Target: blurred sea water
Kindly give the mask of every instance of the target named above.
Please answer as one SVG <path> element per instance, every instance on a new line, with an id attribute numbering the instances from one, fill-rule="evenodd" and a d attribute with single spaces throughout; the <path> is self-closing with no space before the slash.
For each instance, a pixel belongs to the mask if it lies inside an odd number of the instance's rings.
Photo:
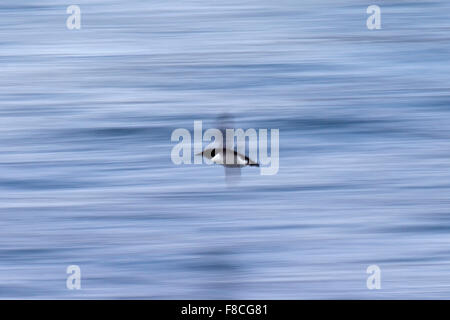
<path id="1" fill-rule="evenodd" d="M 248 0 L 235 1 L 173 0 L 138 1 L 80 0 L 82 30 L 67 30 L 67 4 L 55 0 L 25 1 L 2 0 L 0 10 L 0 298 L 55 299 L 85 298 L 160 299 L 317 299 L 321 298 L 384 299 L 450 298 L 450 3 L 446 1 L 380 1 L 382 29 L 370 31 L 366 26 L 366 7 L 374 3 L 349 0 L 340 1 Z M 233 115 L 239 128 L 275 128 L 280 130 L 280 169 L 276 176 L 261 176 L 258 169 L 244 167 L 239 185 L 226 186 L 223 167 L 202 165 L 174 165 L 170 159 L 172 130 L 182 127 L 192 131 L 194 120 L 202 120 L 205 128 L 215 127 L 217 116 L 225 111 Z M 66 267 L 78 264 L 82 274 L 81 290 L 66 289 Z M 367 267 L 374 264 L 381 268 L 381 290 L 366 289 Z"/>

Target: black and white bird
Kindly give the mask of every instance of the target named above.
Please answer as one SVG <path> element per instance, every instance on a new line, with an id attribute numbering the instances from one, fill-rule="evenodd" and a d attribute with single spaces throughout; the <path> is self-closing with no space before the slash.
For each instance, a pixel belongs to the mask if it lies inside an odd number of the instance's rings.
<path id="1" fill-rule="evenodd" d="M 248 157 L 237 152 L 237 151 L 222 147 L 217 147 L 219 148 L 215 148 L 205 149 L 201 154 L 202 156 L 210 160 L 216 164 L 222 165 L 227 168 L 240 168 L 246 166 L 252 166 L 259 167 L 259 164 Z"/>
<path id="2" fill-rule="evenodd" d="M 241 168 L 247 166 L 254 166 L 259 167 L 259 164 L 244 155 L 235 151 L 234 148 L 228 148 L 226 138 L 220 141 L 217 146 L 209 148 L 198 154 L 210 160 L 214 163 L 224 166 L 225 172 L 225 178 L 228 185 L 236 184 L 240 180 L 241 172 Z M 226 137 L 226 128 L 230 129 L 234 128 L 234 123 L 232 115 L 228 113 L 218 116 L 218 127 L 222 134 L 222 137 Z M 227 154 L 228 155 L 228 159 L 232 161 L 227 161 Z"/>

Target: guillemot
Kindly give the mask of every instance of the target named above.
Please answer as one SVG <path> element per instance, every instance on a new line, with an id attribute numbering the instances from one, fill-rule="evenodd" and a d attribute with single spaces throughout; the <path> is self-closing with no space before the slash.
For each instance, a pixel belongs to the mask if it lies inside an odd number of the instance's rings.
<path id="1" fill-rule="evenodd" d="M 237 152 L 237 151 L 222 147 L 217 147 L 219 148 L 214 148 L 206 149 L 202 152 L 198 154 L 210 160 L 214 163 L 222 165 L 228 168 L 240 168 L 246 166 L 252 166 L 259 167 L 259 163 L 252 160 L 248 157 Z"/>

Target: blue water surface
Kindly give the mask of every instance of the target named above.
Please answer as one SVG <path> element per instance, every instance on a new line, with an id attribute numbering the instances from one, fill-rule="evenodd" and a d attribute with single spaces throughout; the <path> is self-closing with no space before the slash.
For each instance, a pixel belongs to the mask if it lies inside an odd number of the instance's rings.
<path id="1" fill-rule="evenodd" d="M 0 298 L 51 299 L 317 299 L 321 298 L 382 299 L 450 298 L 450 3 L 446 1 L 355 1 L 242 0 L 238 1 L 174 0 L 78 0 L 82 18 L 80 31 L 66 28 L 68 3 L 54 0 L 1 0 L 0 17 Z M 280 129 L 280 167 L 277 175 L 260 175 L 258 168 L 243 168 L 240 182 L 229 186 L 221 166 L 175 165 L 171 160 L 171 132 L 178 127 L 192 131 L 195 119 L 203 121 L 204 129 L 216 126 L 220 113 L 232 114 L 236 127 Z M 373 3 L 381 7 L 382 29 L 368 31 L 366 7 Z M 81 290 L 66 289 L 66 269 L 70 264 L 81 267 Z M 368 290 L 366 268 L 376 264 L 381 270 L 381 290 Z"/>

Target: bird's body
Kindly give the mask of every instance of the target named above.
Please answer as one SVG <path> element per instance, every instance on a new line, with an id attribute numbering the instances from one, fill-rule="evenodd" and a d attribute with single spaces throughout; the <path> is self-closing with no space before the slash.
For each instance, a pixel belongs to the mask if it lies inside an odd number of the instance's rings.
<path id="1" fill-rule="evenodd" d="M 254 166 L 259 167 L 259 164 L 248 157 L 237 152 L 237 151 L 221 147 L 223 148 L 216 148 L 206 149 L 200 154 L 204 157 L 210 160 L 214 163 L 222 165 L 226 167 L 230 167 L 231 168 L 236 167 L 238 168 L 246 166 Z"/>

